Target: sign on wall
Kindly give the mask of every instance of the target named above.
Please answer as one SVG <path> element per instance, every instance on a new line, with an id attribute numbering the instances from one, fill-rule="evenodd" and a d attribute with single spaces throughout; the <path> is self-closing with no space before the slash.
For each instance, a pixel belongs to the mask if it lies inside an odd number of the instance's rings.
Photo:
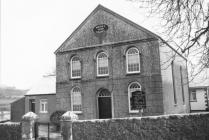
<path id="1" fill-rule="evenodd" d="M 93 33 L 94 32 L 96 37 L 98 37 L 99 41 L 99 43 L 103 44 L 102 43 L 103 41 L 106 36 L 108 28 L 108 25 L 104 24 L 98 24 L 100 25 L 96 25 L 93 29 Z"/>
<path id="2" fill-rule="evenodd" d="M 131 96 L 132 104 L 132 108 L 135 109 L 141 109 L 146 108 L 146 101 L 145 92 L 141 91 L 134 91 L 136 92 L 132 92 L 132 98 Z"/>
<path id="3" fill-rule="evenodd" d="M 98 34 L 100 34 L 107 31 L 108 29 L 108 25 L 104 24 L 100 24 L 100 25 L 95 26 L 93 29 L 94 32 Z"/>

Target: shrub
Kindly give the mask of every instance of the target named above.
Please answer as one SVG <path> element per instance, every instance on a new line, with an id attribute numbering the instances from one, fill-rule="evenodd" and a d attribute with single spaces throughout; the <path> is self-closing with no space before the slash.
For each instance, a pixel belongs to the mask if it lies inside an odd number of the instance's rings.
<path id="1" fill-rule="evenodd" d="M 53 112 L 50 117 L 50 120 L 56 127 L 58 131 L 60 128 L 60 120 L 61 116 L 67 111 L 62 110 L 58 110 L 54 112 Z"/>
<path id="2" fill-rule="evenodd" d="M 158 140 L 209 140 L 209 113 L 200 113 L 195 114 L 189 114 L 171 115 L 159 116 L 141 117 L 143 118 L 137 117 L 133 118 L 114 119 L 98 120 L 94 120 L 74 121 L 72 125 L 73 139 L 76 140 L 84 139 L 87 140 L 106 139 L 111 140 L 109 139 L 118 140 Z"/>
<path id="3" fill-rule="evenodd" d="M 21 127 L 20 123 L 8 123 L 10 124 L 6 123 L 2 123 L 1 125 L 0 123 L 0 140 L 21 140 Z"/>

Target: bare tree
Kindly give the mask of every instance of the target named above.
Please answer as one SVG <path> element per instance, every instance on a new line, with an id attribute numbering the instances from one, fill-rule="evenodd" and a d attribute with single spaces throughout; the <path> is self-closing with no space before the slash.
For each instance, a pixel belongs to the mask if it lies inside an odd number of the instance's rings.
<path id="1" fill-rule="evenodd" d="M 180 50 L 183 55 L 189 58 L 196 57 L 196 61 L 198 58 L 198 63 L 195 64 L 191 61 L 189 61 L 192 72 L 191 71 L 192 77 L 196 75 L 200 72 L 206 67 L 209 67 L 209 2 L 206 0 L 149 0 L 130 0 L 139 3 L 140 7 L 145 8 L 149 8 L 150 15 L 156 15 L 160 17 L 164 24 L 164 29 L 163 34 L 167 36 L 166 41 L 170 43 Z"/>

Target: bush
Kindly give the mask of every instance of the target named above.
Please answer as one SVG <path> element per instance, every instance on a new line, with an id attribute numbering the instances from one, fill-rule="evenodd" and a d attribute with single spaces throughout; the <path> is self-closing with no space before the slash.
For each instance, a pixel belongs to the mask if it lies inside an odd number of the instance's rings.
<path id="1" fill-rule="evenodd" d="M 56 127 L 58 131 L 60 128 L 60 120 L 61 116 L 67 111 L 62 110 L 58 110 L 54 112 L 53 112 L 50 117 L 50 120 Z"/>
<path id="2" fill-rule="evenodd" d="M 21 127 L 20 123 L 14 123 L 6 124 L 8 123 L 3 123 L 1 124 L 0 125 L 0 140 L 21 140 Z"/>
<path id="3" fill-rule="evenodd" d="M 94 120 L 74 121 L 72 125 L 73 139 L 76 140 L 84 139 L 87 140 L 106 139 L 123 140 L 163 140 L 209 140 L 209 113 L 200 113 L 202 114 L 174 115 L 159 116 L 136 118 L 138 117 L 132 118 L 115 119 L 99 120 Z"/>

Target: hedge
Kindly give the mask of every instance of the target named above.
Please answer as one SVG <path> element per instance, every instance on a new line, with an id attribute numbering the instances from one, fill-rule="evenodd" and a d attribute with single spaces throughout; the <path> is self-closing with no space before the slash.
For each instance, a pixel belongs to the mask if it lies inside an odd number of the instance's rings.
<path id="1" fill-rule="evenodd" d="M 209 140 L 209 114 L 202 113 L 204 114 L 177 115 L 159 116 L 136 118 L 113 119 L 109 120 L 99 120 L 79 121 L 73 122 L 73 140 L 140 140 L 197 140 Z"/>
<path id="2" fill-rule="evenodd" d="M 55 125 L 57 130 L 61 129 L 60 128 L 60 120 L 61 116 L 67 111 L 62 110 L 58 110 L 54 112 L 53 112 L 50 117 L 50 122 L 51 122 Z"/>
<path id="3" fill-rule="evenodd" d="M 20 123 L 12 123 L 6 122 L 8 123 L 0 123 L 0 140 L 21 140 L 21 127 Z"/>

